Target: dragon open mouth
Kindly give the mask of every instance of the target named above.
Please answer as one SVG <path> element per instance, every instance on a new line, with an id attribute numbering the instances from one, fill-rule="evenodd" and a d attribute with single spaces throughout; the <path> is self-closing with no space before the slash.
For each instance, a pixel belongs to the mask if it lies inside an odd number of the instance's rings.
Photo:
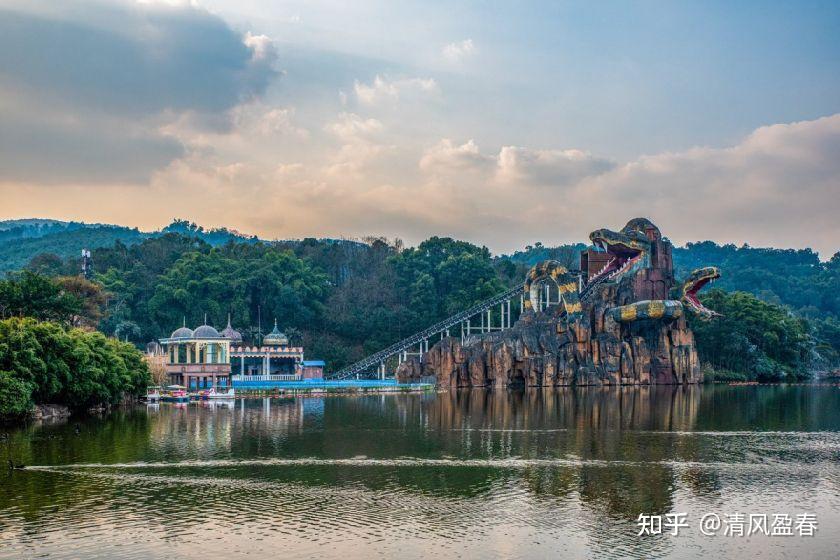
<path id="1" fill-rule="evenodd" d="M 698 314 L 709 317 L 719 316 L 720 314 L 704 306 L 700 301 L 697 294 L 706 284 L 713 282 L 720 277 L 720 271 L 715 267 L 708 267 L 699 270 L 692 274 L 692 277 L 687 280 L 683 288 L 684 301 L 694 309 Z"/>
<path id="2" fill-rule="evenodd" d="M 604 278 L 613 278 L 621 275 L 631 269 L 643 256 L 643 251 L 626 245 L 620 242 L 609 242 L 602 238 L 595 237 L 591 240 L 595 246 L 600 248 L 606 252 L 610 258 L 603 268 L 596 273 L 588 282 L 592 282 Z"/>

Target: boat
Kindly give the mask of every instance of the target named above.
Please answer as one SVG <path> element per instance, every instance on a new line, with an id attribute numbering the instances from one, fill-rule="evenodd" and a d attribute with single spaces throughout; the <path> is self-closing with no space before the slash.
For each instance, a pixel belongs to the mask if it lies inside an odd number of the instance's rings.
<path id="1" fill-rule="evenodd" d="M 145 396 L 146 403 L 152 404 L 159 403 L 161 399 L 161 395 L 160 386 L 147 386 L 147 392 Z"/>
<path id="2" fill-rule="evenodd" d="M 181 385 L 171 385 L 166 387 L 166 390 L 161 397 L 161 401 L 165 402 L 180 403 L 189 403 L 190 399 L 185 387 Z"/>
<path id="3" fill-rule="evenodd" d="M 231 386 L 227 391 L 223 392 L 218 392 L 214 387 L 202 393 L 202 398 L 211 400 L 214 399 L 224 399 L 229 400 L 235 398 L 235 390 Z"/>

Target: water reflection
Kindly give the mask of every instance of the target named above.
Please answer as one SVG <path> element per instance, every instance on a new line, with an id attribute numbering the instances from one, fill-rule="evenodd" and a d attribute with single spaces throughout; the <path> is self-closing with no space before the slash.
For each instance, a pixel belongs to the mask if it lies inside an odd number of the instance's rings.
<path id="1" fill-rule="evenodd" d="M 30 426 L 7 434 L 5 451 L 32 468 L 7 474 L 0 498 L 0 558 L 44 553 L 55 557 L 172 556 L 231 557 L 243 552 L 264 553 L 282 547 L 287 556 L 368 557 L 372 555 L 488 557 L 539 557 L 560 552 L 606 556 L 693 556 L 695 552 L 730 555 L 736 547 L 774 557 L 804 549 L 814 557 L 836 545 L 840 464 L 840 389 L 833 387 L 776 386 L 772 387 L 677 387 L 450 392 L 437 394 L 254 400 L 173 407 L 165 404 L 55 425 Z M 635 517 L 645 513 L 728 511 L 816 511 L 825 530 L 810 541 L 758 539 L 736 543 L 690 535 L 678 538 L 636 538 Z"/>

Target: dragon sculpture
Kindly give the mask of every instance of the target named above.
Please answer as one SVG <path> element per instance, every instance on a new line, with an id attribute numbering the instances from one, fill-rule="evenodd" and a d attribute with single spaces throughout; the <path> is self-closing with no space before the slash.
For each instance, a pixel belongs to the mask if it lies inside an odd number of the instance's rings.
<path id="1" fill-rule="evenodd" d="M 460 338 L 446 337 L 432 347 L 422 358 L 404 361 L 397 372 L 398 378 L 405 381 L 434 375 L 441 386 L 503 386 L 520 383 L 532 386 L 654 384 L 684 384 L 701 382 L 703 377 L 692 333 L 684 315 L 691 312 L 706 321 L 719 315 L 699 302 L 698 292 L 721 275 L 716 267 L 706 267 L 694 271 L 680 284 L 673 277 L 672 245 L 649 219 L 637 218 L 629 221 L 621 230 L 597 229 L 589 235 L 593 247 L 580 254 L 585 282 L 557 261 L 540 262 L 527 273 L 524 286 L 523 312 L 518 321 L 507 330 Z M 558 305 L 538 306 L 541 289 L 547 283 L 557 285 Z"/>
<path id="2" fill-rule="evenodd" d="M 647 218 L 637 218 L 629 221 L 619 232 L 604 228 L 593 231 L 589 237 L 594 246 L 609 255 L 609 261 L 589 280 L 588 285 L 599 284 L 604 281 L 617 282 L 623 278 L 651 265 L 652 238 L 657 239 L 661 236 L 658 228 Z M 625 305 L 610 308 L 607 313 L 617 322 L 626 323 L 638 320 L 672 320 L 683 316 L 683 310 L 687 308 L 706 321 L 721 315 L 707 308 L 699 301 L 697 294 L 702 287 L 720 277 L 720 271 L 715 267 L 705 267 L 693 271 L 676 291 L 680 299 L 655 299 L 638 301 Z M 537 264 L 526 274 L 525 291 L 525 309 L 533 309 L 532 301 L 538 301 L 540 282 L 550 280 L 556 284 L 569 321 L 576 321 L 580 316 L 582 308 L 578 292 L 578 282 L 558 261 L 549 260 Z"/>
<path id="3" fill-rule="evenodd" d="M 532 302 L 538 302 L 540 282 L 549 280 L 556 284 L 565 311 L 569 320 L 573 320 L 580 316 L 582 309 L 579 297 L 577 278 L 573 275 L 560 263 L 554 260 L 547 260 L 536 265 L 528 272 L 524 286 L 525 294 L 524 306 L 527 311 L 533 308 Z"/>

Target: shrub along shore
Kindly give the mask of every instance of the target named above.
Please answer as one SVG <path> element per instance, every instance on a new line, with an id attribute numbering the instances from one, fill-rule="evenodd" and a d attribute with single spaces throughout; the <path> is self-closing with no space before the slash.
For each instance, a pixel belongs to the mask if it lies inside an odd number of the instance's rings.
<path id="1" fill-rule="evenodd" d="M 98 406 L 119 404 L 128 396 L 142 395 L 150 379 L 147 366 L 140 351 L 132 344 L 107 337 L 102 333 L 31 318 L 14 317 L 0 321 L 0 418 L 7 419 L 23 418 L 32 413 L 34 406 L 47 403 L 67 406 L 71 409 L 87 409 Z"/>

